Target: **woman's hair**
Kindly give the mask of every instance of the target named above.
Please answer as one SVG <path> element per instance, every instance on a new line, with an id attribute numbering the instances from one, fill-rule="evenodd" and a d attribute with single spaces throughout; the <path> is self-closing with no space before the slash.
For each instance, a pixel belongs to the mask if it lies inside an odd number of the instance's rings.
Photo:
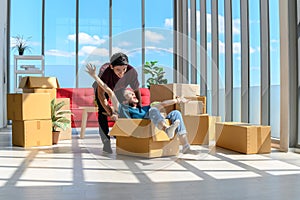
<path id="1" fill-rule="evenodd" d="M 120 53 L 116 53 L 112 55 L 110 59 L 110 64 L 113 66 L 111 67 L 123 65 L 128 65 L 128 58 L 126 54 L 119 52 Z"/>

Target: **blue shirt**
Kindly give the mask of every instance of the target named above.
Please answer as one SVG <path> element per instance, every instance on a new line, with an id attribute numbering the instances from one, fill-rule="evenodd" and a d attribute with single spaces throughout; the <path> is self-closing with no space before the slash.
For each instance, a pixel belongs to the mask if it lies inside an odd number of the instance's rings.
<path id="1" fill-rule="evenodd" d="M 149 106 L 144 106 L 140 108 L 142 109 L 132 107 L 128 105 L 123 104 L 119 104 L 119 110 L 118 108 L 119 113 L 119 117 L 122 118 L 131 118 L 140 119 L 149 118 L 148 113 L 148 112 L 151 107 Z"/>

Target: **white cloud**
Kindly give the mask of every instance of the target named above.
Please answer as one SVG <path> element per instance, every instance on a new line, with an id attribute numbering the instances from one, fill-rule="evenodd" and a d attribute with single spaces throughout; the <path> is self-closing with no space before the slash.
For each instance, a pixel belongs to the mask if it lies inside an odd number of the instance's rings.
<path id="1" fill-rule="evenodd" d="M 270 40 L 271 43 L 279 43 L 279 40 L 278 40 L 272 39 L 274 40 Z"/>
<path id="2" fill-rule="evenodd" d="M 236 35 L 240 34 L 240 20 L 238 19 L 233 19 L 232 26 L 232 30 L 233 34 L 238 34 Z"/>
<path id="3" fill-rule="evenodd" d="M 157 33 L 152 31 L 145 31 L 145 39 L 150 42 L 158 43 L 165 39 L 163 35 Z"/>
<path id="4" fill-rule="evenodd" d="M 235 42 L 232 44 L 232 48 L 233 54 L 241 54 L 241 43 L 237 42 Z M 224 54 L 225 52 L 225 43 L 219 40 L 219 52 L 220 54 Z M 256 50 L 254 48 L 250 47 L 249 52 L 251 54 L 255 52 Z M 211 45 L 211 44 L 210 42 L 208 45 L 209 49 Z"/>
<path id="5" fill-rule="evenodd" d="M 117 47 L 112 47 L 112 54 L 120 52 L 122 52 L 126 54 L 127 54 L 128 51 L 124 49 Z"/>
<path id="6" fill-rule="evenodd" d="M 81 56 L 95 55 L 100 56 L 107 56 L 109 55 L 109 51 L 105 48 L 98 48 L 94 46 L 84 46 L 80 49 L 79 54 Z"/>
<path id="7" fill-rule="evenodd" d="M 49 50 L 44 53 L 47 55 L 61 57 L 71 57 L 75 55 L 73 52 L 67 52 L 53 49 L 51 50 Z"/>
<path id="8" fill-rule="evenodd" d="M 79 40 L 79 43 L 82 44 L 96 45 L 100 45 L 104 43 L 105 43 L 106 40 L 104 39 L 102 39 L 98 36 L 97 35 L 91 36 L 88 34 L 81 32 L 81 34 L 80 32 L 78 36 Z M 68 40 L 75 41 L 76 37 L 76 35 L 74 34 L 68 36 Z"/>
<path id="9" fill-rule="evenodd" d="M 164 26 L 167 28 L 173 28 L 173 18 L 166 18 L 164 21 Z"/>
<path id="10" fill-rule="evenodd" d="M 121 47 L 126 47 L 131 45 L 131 43 L 124 41 L 125 42 L 120 42 L 117 44 Z"/>
<path id="11" fill-rule="evenodd" d="M 218 22 L 219 34 L 224 34 L 225 32 L 224 16 L 220 15 L 218 15 Z M 240 20 L 238 19 L 233 19 L 232 26 L 232 30 L 233 34 L 240 34 Z M 212 30 L 211 23 L 211 18 L 212 18 L 211 14 L 206 13 L 208 14 L 206 15 L 207 21 L 206 20 L 207 29 L 207 33 L 209 33 L 210 34 Z M 196 11 L 197 25 L 197 29 L 199 32 L 200 28 L 200 11 L 198 10 Z M 189 14 L 189 19 L 190 17 L 190 8 L 188 12 Z M 172 21 L 173 23 L 173 18 Z"/>

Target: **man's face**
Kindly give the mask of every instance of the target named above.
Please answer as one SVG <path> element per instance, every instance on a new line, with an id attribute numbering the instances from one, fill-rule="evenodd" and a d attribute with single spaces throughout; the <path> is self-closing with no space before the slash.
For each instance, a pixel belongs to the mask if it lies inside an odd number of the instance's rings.
<path id="1" fill-rule="evenodd" d="M 124 92 L 124 96 L 127 102 L 130 104 L 138 103 L 139 101 L 136 97 L 135 93 L 134 92 L 129 90 L 125 90 Z"/>
<path id="2" fill-rule="evenodd" d="M 122 78 L 127 70 L 127 65 L 119 65 L 117 66 L 112 67 L 111 65 L 111 68 L 114 72 L 119 78 Z"/>

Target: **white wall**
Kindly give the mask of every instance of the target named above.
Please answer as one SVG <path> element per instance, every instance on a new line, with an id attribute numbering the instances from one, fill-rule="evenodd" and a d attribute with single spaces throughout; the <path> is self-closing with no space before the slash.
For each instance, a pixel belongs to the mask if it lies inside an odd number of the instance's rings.
<path id="1" fill-rule="evenodd" d="M 7 81 L 7 37 L 7 5 L 8 0 L 0 0 L 0 128 L 5 127 L 7 124 L 6 109 L 6 101 L 7 85 L 6 81 Z"/>

